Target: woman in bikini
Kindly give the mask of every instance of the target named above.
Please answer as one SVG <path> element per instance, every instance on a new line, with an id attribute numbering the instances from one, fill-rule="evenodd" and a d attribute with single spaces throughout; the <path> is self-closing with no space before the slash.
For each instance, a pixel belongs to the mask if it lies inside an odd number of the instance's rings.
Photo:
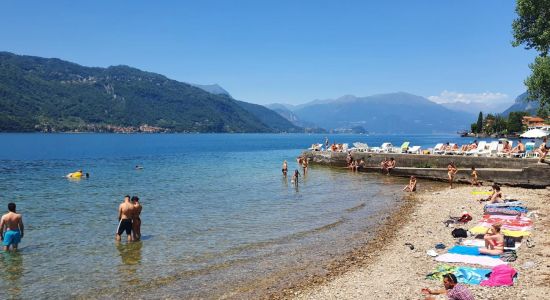
<path id="1" fill-rule="evenodd" d="M 492 189 L 492 194 L 487 198 L 488 204 L 497 203 L 503 202 L 502 201 L 502 193 L 499 186 L 497 184 L 493 184 Z"/>
<path id="2" fill-rule="evenodd" d="M 448 178 L 451 190 L 453 188 L 452 185 L 454 178 L 457 172 L 457 169 L 454 163 L 455 162 L 450 162 L 448 166 Z"/>
<path id="3" fill-rule="evenodd" d="M 495 255 L 499 255 L 503 253 L 504 247 L 504 236 L 500 233 L 502 224 L 498 223 L 494 223 L 484 236 L 485 246 L 484 248 L 479 248 L 479 253 L 482 254 Z"/>

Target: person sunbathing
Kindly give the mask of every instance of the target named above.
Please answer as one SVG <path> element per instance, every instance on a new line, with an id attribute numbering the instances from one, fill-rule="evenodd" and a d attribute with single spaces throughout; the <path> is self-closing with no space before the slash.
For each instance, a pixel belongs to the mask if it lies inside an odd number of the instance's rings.
<path id="1" fill-rule="evenodd" d="M 468 146 L 468 150 L 473 150 L 477 149 L 478 145 L 478 144 L 477 140 L 474 140 L 474 142 Z"/>
<path id="2" fill-rule="evenodd" d="M 410 179 L 409 183 L 408 185 L 404 187 L 403 191 L 410 192 L 414 192 L 416 191 L 416 187 L 417 181 L 415 176 L 411 176 Z"/>
<path id="3" fill-rule="evenodd" d="M 465 152 L 470 150 L 470 145 L 466 144 L 465 144 L 461 146 L 461 152 Z"/>
<path id="4" fill-rule="evenodd" d="M 451 148 L 451 151 L 458 151 L 459 149 L 459 148 L 458 144 L 453 144 Z"/>
<path id="5" fill-rule="evenodd" d="M 525 153 L 525 147 L 521 140 L 518 140 L 518 145 L 511 150 L 511 153 Z"/>
<path id="6" fill-rule="evenodd" d="M 451 151 L 451 147 L 449 142 L 448 142 L 443 146 L 442 150 L 447 151 Z"/>
<path id="7" fill-rule="evenodd" d="M 488 204 L 498 203 L 502 202 L 502 193 L 499 186 L 497 184 L 493 184 L 492 187 L 492 192 L 490 196 L 486 199 L 479 200 L 482 201 L 488 201 Z"/>
<path id="8" fill-rule="evenodd" d="M 503 153 L 510 154 L 512 150 L 512 148 L 509 142 L 508 141 L 504 141 L 504 143 L 502 151 Z"/>
<path id="9" fill-rule="evenodd" d="M 494 223 L 492 227 L 488 229 L 486 234 L 484 235 L 485 247 L 483 248 L 479 248 L 479 253 L 482 254 L 495 255 L 499 255 L 503 253 L 504 247 L 504 236 L 500 233 L 502 224 L 498 223 Z"/>
<path id="10" fill-rule="evenodd" d="M 391 171 L 395 168 L 396 164 L 396 162 L 392 156 L 389 161 L 387 163 L 387 168 L 386 166 L 387 174 L 389 175 Z"/>

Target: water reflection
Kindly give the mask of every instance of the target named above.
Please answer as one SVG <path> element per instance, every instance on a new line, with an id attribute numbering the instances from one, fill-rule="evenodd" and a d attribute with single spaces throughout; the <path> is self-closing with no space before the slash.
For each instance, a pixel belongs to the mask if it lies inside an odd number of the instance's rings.
<path id="1" fill-rule="evenodd" d="M 2 252 L 0 255 L 0 270 L 2 282 L 6 284 L 3 288 L 9 299 L 17 299 L 21 298 L 22 287 L 21 284 L 21 278 L 23 274 L 23 256 L 18 252 Z"/>
<path id="2" fill-rule="evenodd" d="M 142 256 L 142 250 L 143 244 L 142 240 L 137 242 L 127 243 L 121 243 L 119 242 L 115 244 L 120 256 L 122 264 L 120 264 L 118 268 L 119 276 L 124 281 L 129 284 L 139 284 L 141 281 L 138 275 L 138 270 L 141 264 Z"/>

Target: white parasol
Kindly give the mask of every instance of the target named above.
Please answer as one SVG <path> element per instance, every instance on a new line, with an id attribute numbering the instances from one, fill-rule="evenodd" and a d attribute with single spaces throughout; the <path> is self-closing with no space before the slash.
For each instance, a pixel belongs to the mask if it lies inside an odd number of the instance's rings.
<path id="1" fill-rule="evenodd" d="M 527 138 L 541 138 L 549 135 L 550 134 L 546 131 L 539 129 L 532 129 L 520 135 L 520 137 Z"/>

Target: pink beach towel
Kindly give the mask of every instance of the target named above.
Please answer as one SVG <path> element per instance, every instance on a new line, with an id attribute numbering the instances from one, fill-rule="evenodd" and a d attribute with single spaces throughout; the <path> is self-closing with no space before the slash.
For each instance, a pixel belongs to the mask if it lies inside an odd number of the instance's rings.
<path id="1" fill-rule="evenodd" d="M 516 270 L 507 265 L 500 265 L 493 268 L 490 275 L 489 279 L 485 280 L 480 283 L 481 286 L 489 286 L 493 287 L 498 286 L 509 286 L 513 285 L 513 277 L 517 274 Z"/>

